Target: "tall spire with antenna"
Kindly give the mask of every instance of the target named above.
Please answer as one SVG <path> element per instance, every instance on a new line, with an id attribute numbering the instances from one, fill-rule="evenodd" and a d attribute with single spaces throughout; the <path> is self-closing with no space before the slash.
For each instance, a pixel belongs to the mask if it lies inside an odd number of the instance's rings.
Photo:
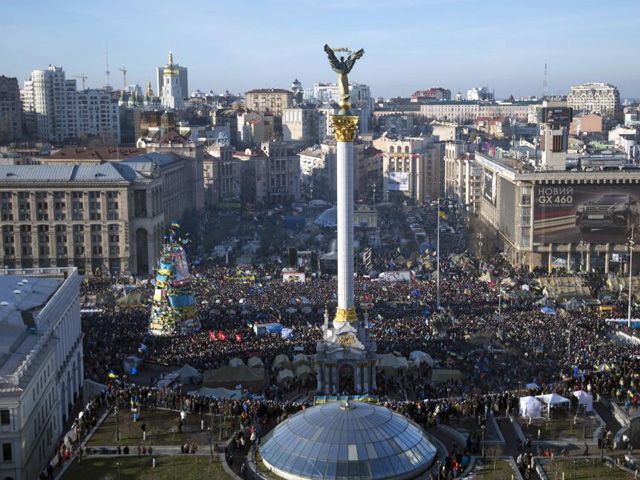
<path id="1" fill-rule="evenodd" d="M 543 98 L 546 98 L 548 94 L 548 89 L 547 70 L 547 62 L 545 61 L 544 67 L 544 71 L 543 90 Z"/>

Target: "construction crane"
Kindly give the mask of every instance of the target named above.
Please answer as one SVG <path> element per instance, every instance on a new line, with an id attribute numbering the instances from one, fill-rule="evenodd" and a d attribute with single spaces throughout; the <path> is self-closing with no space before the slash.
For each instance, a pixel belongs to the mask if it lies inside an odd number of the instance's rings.
<path id="1" fill-rule="evenodd" d="M 127 71 L 126 67 L 122 67 L 118 69 L 123 73 L 123 90 L 126 90 L 127 85 L 127 81 L 126 74 L 127 76 Z"/>
<path id="2" fill-rule="evenodd" d="M 82 74 L 72 76 L 75 78 L 81 79 L 82 83 L 82 90 L 85 90 L 85 83 L 88 77 L 83 73 Z"/>

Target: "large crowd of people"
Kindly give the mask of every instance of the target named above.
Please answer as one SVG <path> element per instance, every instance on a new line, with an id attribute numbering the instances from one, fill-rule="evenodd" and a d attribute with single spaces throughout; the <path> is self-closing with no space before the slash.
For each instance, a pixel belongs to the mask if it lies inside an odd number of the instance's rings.
<path id="1" fill-rule="evenodd" d="M 432 381 L 432 366 L 426 363 L 392 372 L 379 370 L 375 393 L 385 405 L 406 415 L 425 427 L 460 416 L 474 416 L 491 411 L 505 413 L 517 409 L 518 397 L 527 384 L 537 383 L 540 390 L 566 394 L 580 388 L 637 407 L 640 359 L 638 347 L 618 342 L 599 311 L 586 307 L 570 310 L 540 307 L 550 301 L 533 291 L 534 279 L 547 273 L 511 268 L 500 255 L 486 262 L 452 261 L 447 252 L 442 255 L 439 296 L 434 276 L 425 267 L 435 259 L 424 262 L 425 275 L 416 275 L 406 282 L 390 282 L 360 274 L 355 281 L 355 301 L 361 308 L 362 328 L 367 328 L 380 353 L 393 353 L 407 357 L 415 350 L 428 353 L 440 368 L 460 374 L 437 382 Z M 134 353 L 143 357 L 145 364 L 169 371 L 186 363 L 202 371 L 226 365 L 231 358 L 261 357 L 270 376 L 258 400 L 225 401 L 189 396 L 184 393 L 140 386 L 115 387 L 108 393 L 124 402 L 134 394 L 149 405 L 198 411 L 226 409 L 243 420 L 255 438 L 261 436 L 261 428 L 305 407 L 313 394 L 313 377 L 297 387 L 306 389 L 297 402 L 288 401 L 271 365 L 278 354 L 314 353 L 328 310 L 330 318 L 336 302 L 336 278 L 315 272 L 303 283 L 282 282 L 282 262 L 265 260 L 260 266 L 230 267 L 204 261 L 192 268 L 197 312 L 203 330 L 186 335 L 158 338 L 147 333 L 153 286 L 150 281 L 127 286 L 96 278 L 83 284 L 83 298 L 97 299 L 99 309 L 83 316 L 85 375 L 102 384 L 129 374 L 123 368 L 123 358 Z M 291 335 L 272 334 L 256 335 L 253 324 L 275 322 L 292 331 Z M 477 438 L 472 437 L 470 444 L 449 458 L 449 472 L 464 465 L 464 454 L 477 451 Z M 603 277 L 593 274 L 584 279 L 596 296 L 603 283 Z M 377 256 L 378 268 L 388 267 L 397 253 L 390 250 Z M 128 305 L 117 301 L 124 293 L 139 294 L 142 302 Z M 500 278 L 510 278 L 507 292 L 499 284 Z M 389 226 L 398 222 L 390 217 Z M 521 463 L 527 463 L 524 451 Z"/>

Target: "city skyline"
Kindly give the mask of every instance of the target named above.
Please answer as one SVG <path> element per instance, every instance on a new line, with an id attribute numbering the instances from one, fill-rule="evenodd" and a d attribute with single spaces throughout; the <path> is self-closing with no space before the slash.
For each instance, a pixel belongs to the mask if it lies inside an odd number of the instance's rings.
<path id="1" fill-rule="evenodd" d="M 438 85 L 464 93 L 473 86 L 488 85 L 499 98 L 542 94 L 545 61 L 548 65 L 548 94 L 567 94 L 570 85 L 587 82 L 607 82 L 618 86 L 622 98 L 640 97 L 640 71 L 624 58 L 632 58 L 633 43 L 625 40 L 633 23 L 634 2 L 622 0 L 606 12 L 599 11 L 595 2 L 566 2 L 560 5 L 544 0 L 536 11 L 548 15 L 525 15 L 499 1 L 479 3 L 467 0 L 401 0 L 396 2 L 347 0 L 323 2 L 322 11 L 313 11 L 313 2 L 281 0 L 235 6 L 192 0 L 182 10 L 184 18 L 175 13 L 173 3 L 140 1 L 132 5 L 116 0 L 108 11 L 100 11 L 79 0 L 73 0 L 52 9 L 42 1 L 23 3 L 12 0 L 4 3 L 6 13 L 0 23 L 6 39 L 29 35 L 30 42 L 1 42 L 4 75 L 17 77 L 21 85 L 33 69 L 45 69 L 50 64 L 64 67 L 68 78 L 85 73 L 90 89 L 106 85 L 105 52 L 109 54 L 110 85 L 120 89 L 124 82 L 119 67 L 127 67 L 127 84 L 154 82 L 155 67 L 164 63 L 171 48 L 176 62 L 189 68 L 190 90 L 243 92 L 251 88 L 272 87 L 288 88 L 293 78 L 299 78 L 307 89 L 315 82 L 330 82 L 334 80 L 324 67 L 322 44 L 366 49 L 367 55 L 353 81 L 370 84 L 373 96 L 408 96 L 416 90 Z"/>

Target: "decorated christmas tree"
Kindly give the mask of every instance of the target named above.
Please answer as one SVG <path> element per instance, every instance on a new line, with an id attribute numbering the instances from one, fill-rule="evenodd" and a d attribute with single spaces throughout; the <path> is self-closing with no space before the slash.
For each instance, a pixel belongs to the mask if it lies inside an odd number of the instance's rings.
<path id="1" fill-rule="evenodd" d="M 192 286 L 192 279 L 189 269 L 185 250 L 183 245 L 185 241 L 178 239 L 176 232 L 180 225 L 172 223 L 170 234 L 161 254 L 155 279 L 155 288 L 150 319 L 150 325 L 149 330 L 152 335 L 166 335 L 186 334 L 199 330 L 201 326 L 197 316 L 196 306 Z"/>

